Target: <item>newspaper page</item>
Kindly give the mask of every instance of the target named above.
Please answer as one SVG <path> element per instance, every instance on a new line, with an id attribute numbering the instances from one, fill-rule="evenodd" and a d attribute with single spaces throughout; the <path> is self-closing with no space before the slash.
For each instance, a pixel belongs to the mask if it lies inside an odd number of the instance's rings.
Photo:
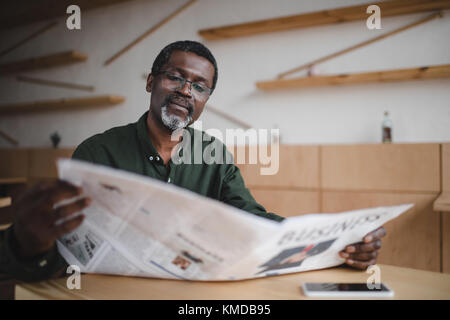
<path id="1" fill-rule="evenodd" d="M 81 272 L 188 280 L 237 280 L 332 267 L 345 262 L 338 254 L 346 245 L 361 241 L 364 235 L 412 208 L 412 204 L 373 208 L 333 214 L 313 214 L 287 218 L 281 223 L 260 217 L 169 183 L 121 170 L 70 159 L 59 159 L 58 164 L 59 177 L 83 188 L 83 196 L 91 197 L 91 205 L 82 211 L 86 217 L 81 226 L 57 240 L 58 250 L 69 264 L 80 266 Z"/>

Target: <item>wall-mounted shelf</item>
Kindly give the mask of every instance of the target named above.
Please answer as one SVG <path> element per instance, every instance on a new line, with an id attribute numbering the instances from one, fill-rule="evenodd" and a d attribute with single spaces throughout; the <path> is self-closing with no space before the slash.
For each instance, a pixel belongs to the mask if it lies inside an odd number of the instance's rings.
<path id="1" fill-rule="evenodd" d="M 125 101 L 124 97 L 112 95 L 107 95 L 103 96 L 86 97 L 76 98 L 72 98 L 32 102 L 4 105 L 0 105 L 0 115 L 6 115 L 20 113 L 47 111 L 73 110 L 84 109 L 95 107 L 101 107 L 113 105 L 121 103 Z"/>
<path id="2" fill-rule="evenodd" d="M 332 85 L 339 85 L 363 83 L 380 82 L 405 81 L 409 80 L 441 78 L 450 77 L 450 65 L 440 65 L 438 66 L 422 67 L 416 68 L 389 70 L 385 71 L 375 72 L 360 73 L 323 76 L 316 76 L 286 79 L 273 80 L 257 82 L 256 84 L 257 88 L 264 90 L 291 89 L 298 88 L 323 86 Z"/>
<path id="3" fill-rule="evenodd" d="M 386 1 L 327 10 L 270 19 L 238 24 L 199 30 L 199 35 L 208 40 L 213 40 L 238 37 L 279 31 L 283 31 L 321 25 L 367 19 L 370 16 L 366 12 L 367 7 L 371 4 L 375 4 L 380 7 L 382 17 L 401 15 L 421 12 L 442 10 L 450 8 L 450 0 L 397 0 L 393 1 Z"/>
<path id="4" fill-rule="evenodd" d="M 450 193 L 442 193 L 435 201 L 433 204 L 433 210 L 436 211 L 446 212 L 450 212 Z"/>
<path id="5" fill-rule="evenodd" d="M 8 74 L 18 72 L 29 71 L 33 70 L 49 68 L 59 66 L 82 62 L 89 58 L 85 54 L 75 51 L 67 51 L 29 59 L 7 63 L 0 65 L 0 74 Z"/>
<path id="6" fill-rule="evenodd" d="M 7 178 L 0 178 L 0 185 L 18 184 L 23 184 L 27 182 L 27 178 L 23 177 L 11 177 Z"/>
<path id="7" fill-rule="evenodd" d="M 0 208 L 10 206 L 12 201 L 11 197 L 0 197 Z"/>

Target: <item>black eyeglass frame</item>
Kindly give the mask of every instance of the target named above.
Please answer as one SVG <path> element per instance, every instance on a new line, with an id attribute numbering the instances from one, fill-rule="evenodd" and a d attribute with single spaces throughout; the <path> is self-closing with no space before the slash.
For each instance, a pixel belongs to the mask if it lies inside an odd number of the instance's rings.
<path id="1" fill-rule="evenodd" d="M 161 74 L 166 75 L 166 76 L 169 81 L 178 82 L 179 86 L 174 89 L 179 89 L 183 88 L 187 84 L 185 83 L 190 83 L 190 91 L 198 95 L 203 98 L 209 97 L 212 91 L 212 88 L 198 82 L 188 80 L 182 76 L 176 75 L 168 71 L 164 70 L 157 73 L 157 76 Z M 201 92 L 194 88 L 197 86 L 200 88 L 206 90 L 203 92 Z M 174 78 L 175 79 L 170 79 L 170 77 Z"/>

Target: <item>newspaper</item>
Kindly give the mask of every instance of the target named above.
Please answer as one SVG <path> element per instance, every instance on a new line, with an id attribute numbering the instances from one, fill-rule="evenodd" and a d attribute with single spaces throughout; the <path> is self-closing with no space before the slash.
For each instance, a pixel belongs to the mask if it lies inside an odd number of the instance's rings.
<path id="1" fill-rule="evenodd" d="M 191 280 L 236 280 L 254 278 L 326 268 L 342 264 L 345 260 L 337 254 L 347 245 L 361 241 L 365 235 L 411 208 L 413 204 L 374 208 L 331 214 L 312 214 L 286 218 L 282 223 L 263 218 L 165 182 L 128 172 L 70 159 L 60 159 L 57 164 L 60 178 L 82 187 L 84 191 L 83 196 L 89 196 L 93 203 L 82 212 L 86 217 L 81 226 L 57 240 L 58 250 L 69 264 L 80 266 L 81 272 Z"/>

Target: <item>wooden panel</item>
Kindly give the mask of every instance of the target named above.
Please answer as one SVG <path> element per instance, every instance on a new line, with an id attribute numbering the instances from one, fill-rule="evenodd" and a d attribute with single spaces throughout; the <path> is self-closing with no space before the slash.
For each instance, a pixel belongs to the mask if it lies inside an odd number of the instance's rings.
<path id="1" fill-rule="evenodd" d="M 372 145 L 356 145 L 322 146 L 322 188 L 327 189 L 375 190 L 388 191 L 411 191 L 440 192 L 440 157 L 439 144 L 376 144 Z"/>
<path id="2" fill-rule="evenodd" d="M 251 186 L 266 186 L 305 188 L 319 188 L 319 146 L 280 145 L 279 150 L 279 171 L 274 175 L 262 175 L 260 171 L 261 167 L 270 167 L 269 165 L 255 164 L 250 164 L 248 157 L 245 164 L 238 164 L 238 153 L 235 153 L 235 160 L 243 175 L 246 185 Z M 245 155 L 251 150 L 247 146 Z M 241 146 L 237 152 L 244 150 Z M 277 158 L 274 156 L 274 160 Z"/>
<path id="3" fill-rule="evenodd" d="M 333 75 L 323 76 L 315 76 L 286 79 L 280 79 L 265 81 L 260 81 L 256 83 L 256 87 L 263 90 L 271 90 L 288 89 L 334 85 L 341 85 L 363 83 L 383 82 L 406 81 L 410 80 L 431 79 L 446 78 L 450 77 L 450 65 L 439 65 L 437 66 L 429 66 L 414 68 L 400 69 L 383 71 Z"/>
<path id="4" fill-rule="evenodd" d="M 442 181 L 441 179 L 442 187 L 442 192 L 438 198 L 435 202 L 433 208 L 436 211 L 446 212 L 450 212 L 450 143 L 446 143 L 441 145 L 441 163 Z"/>
<path id="5" fill-rule="evenodd" d="M 57 178 L 56 162 L 57 158 L 70 158 L 75 148 L 53 149 L 48 149 L 30 149 L 30 153 L 29 170 L 28 169 L 30 179 L 37 178 Z"/>
<path id="6" fill-rule="evenodd" d="M 120 96 L 94 96 L 92 97 L 83 97 L 62 99 L 30 102 L 12 104 L 4 105 L 0 105 L 0 114 L 7 115 L 12 114 L 33 112 L 52 111 L 75 110 L 97 107 L 101 107 L 113 105 L 121 103 L 126 99 Z"/>
<path id="7" fill-rule="evenodd" d="M 67 65 L 80 62 L 87 60 L 87 56 L 85 54 L 74 51 L 69 51 L 63 52 L 28 59 L 24 60 L 11 62 L 4 64 L 0 64 L 0 74 L 7 74 L 16 72 L 31 71 L 31 70 L 44 69 L 58 66 Z"/>
<path id="8" fill-rule="evenodd" d="M 309 191 L 284 190 L 270 189 L 258 189 L 252 188 L 251 192 L 257 202 L 264 206 L 268 212 L 272 212 L 283 217 L 294 216 L 311 213 L 317 213 L 320 211 L 319 204 L 319 192 Z"/>
<path id="9" fill-rule="evenodd" d="M 445 192 L 449 192 L 450 194 L 450 143 L 444 143 L 441 145 L 442 149 L 441 148 L 442 156 L 442 191 Z"/>
<path id="10" fill-rule="evenodd" d="M 28 172 L 28 153 L 27 149 L 0 149 L 0 178 L 15 178 L 19 177 L 23 178 L 27 176 Z"/>
<path id="11" fill-rule="evenodd" d="M 386 224 L 387 235 L 383 240 L 383 246 L 378 261 L 380 263 L 439 272 L 441 263 L 440 256 L 440 222 L 439 214 L 433 212 L 432 205 L 437 196 L 433 194 L 402 194 L 380 193 L 345 192 L 323 192 L 322 199 L 322 204 L 323 212 L 337 212 L 372 207 L 414 203 L 415 207 L 401 216 Z"/>
<path id="12" fill-rule="evenodd" d="M 341 23 L 350 21 L 363 20 L 367 19 L 369 15 L 365 12 L 369 4 L 359 5 L 315 12 L 269 19 L 232 25 L 213 28 L 203 29 L 197 33 L 204 38 L 210 40 L 238 37 L 271 32 L 288 30 L 308 27 L 336 23 Z M 387 1 L 372 3 L 379 6 L 383 17 L 393 16 L 421 12 L 438 10 L 450 8 L 450 0 L 398 0 L 396 1 Z"/>
<path id="13" fill-rule="evenodd" d="M 434 202 L 433 207 L 434 211 L 450 212 L 450 192 L 445 192 L 441 193 L 437 200 Z"/>
<path id="14" fill-rule="evenodd" d="M 446 273 L 450 273 L 450 214 L 448 213 L 441 213 L 442 217 L 441 221 L 442 223 L 442 250 L 442 272 Z"/>

